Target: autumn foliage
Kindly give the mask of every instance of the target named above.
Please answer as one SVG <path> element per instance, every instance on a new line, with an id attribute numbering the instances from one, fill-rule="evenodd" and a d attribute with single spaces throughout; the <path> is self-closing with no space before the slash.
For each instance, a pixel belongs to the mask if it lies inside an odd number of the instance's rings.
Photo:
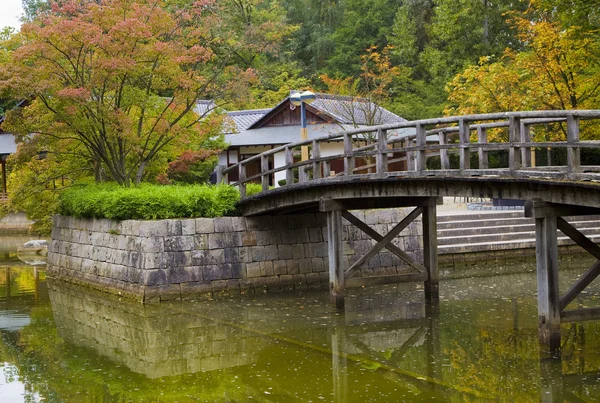
<path id="1" fill-rule="evenodd" d="M 224 27 L 219 2 L 212 0 L 204 0 L 187 3 L 168 0 L 105 0 L 101 2 L 64 1 L 60 3 L 52 2 L 52 8 L 24 26 L 14 40 L 22 43 L 10 54 L 10 61 L 0 66 L 0 83 L 4 89 L 9 89 L 14 97 L 32 99 L 30 105 L 23 110 L 9 115 L 7 128 L 20 135 L 19 141 L 27 142 L 33 133 L 40 137 L 40 146 L 54 153 L 68 152 L 76 154 L 88 162 L 98 180 L 105 178 L 123 184 L 138 183 L 144 179 L 149 166 L 171 147 L 183 147 L 201 144 L 203 133 L 212 133 L 202 128 L 206 120 L 195 111 L 196 99 L 213 99 L 217 102 L 244 95 L 254 72 L 236 67 L 232 60 L 237 43 Z"/>

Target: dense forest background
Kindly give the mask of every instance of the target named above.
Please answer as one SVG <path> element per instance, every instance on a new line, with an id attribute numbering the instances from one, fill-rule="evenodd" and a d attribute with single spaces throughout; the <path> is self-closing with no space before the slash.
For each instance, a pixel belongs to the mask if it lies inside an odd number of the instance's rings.
<path id="1" fill-rule="evenodd" d="M 408 119 L 433 117 L 455 112 L 483 112 L 516 109 L 563 109 L 592 106 L 597 99 L 599 79 L 598 46 L 600 22 L 600 0 L 279 0 L 223 0 L 227 27 L 236 31 L 239 42 L 251 45 L 235 50 L 236 63 L 242 68 L 252 68 L 257 75 L 252 87 L 252 96 L 236 100 L 230 108 L 256 108 L 273 106 L 292 89 L 310 89 L 371 97 L 396 113 Z M 50 9 L 49 0 L 23 0 L 26 21 Z M 189 3 L 193 0 L 178 0 L 177 3 Z M 11 33 L 5 30 L 4 37 Z"/>

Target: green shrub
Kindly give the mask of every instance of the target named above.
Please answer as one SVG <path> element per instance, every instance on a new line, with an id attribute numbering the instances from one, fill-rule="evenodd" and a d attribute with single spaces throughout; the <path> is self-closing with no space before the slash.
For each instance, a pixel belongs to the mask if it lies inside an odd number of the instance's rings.
<path id="1" fill-rule="evenodd" d="M 60 197 L 60 213 L 77 217 L 96 218 L 106 218 L 118 220 L 131 219 L 159 219 L 195 217 L 216 217 L 234 214 L 240 197 L 237 189 L 227 185 L 202 185 L 166 186 L 145 184 L 138 187 L 127 188 L 114 184 L 77 185 L 65 190 Z"/>

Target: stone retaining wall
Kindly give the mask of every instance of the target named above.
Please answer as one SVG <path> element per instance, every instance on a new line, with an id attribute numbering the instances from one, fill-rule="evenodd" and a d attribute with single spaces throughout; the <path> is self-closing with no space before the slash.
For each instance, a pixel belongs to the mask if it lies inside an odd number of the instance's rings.
<path id="1" fill-rule="evenodd" d="M 328 288 L 329 284 L 325 214 L 312 214 L 251 217 L 230 217 L 145 221 L 113 221 L 105 219 L 80 219 L 64 216 L 55 216 L 48 259 L 48 273 L 52 277 L 149 302 L 199 296 L 224 291 L 248 293 L 270 291 Z M 358 229 L 344 222 L 343 231 L 346 264 L 351 265 L 369 250 L 375 242 Z M 406 216 L 405 209 L 355 211 L 357 216 L 381 234 L 385 234 Z M 386 251 L 378 254 L 360 272 L 360 276 L 403 273 L 410 270 L 398 257 Z M 421 261 L 422 241 L 420 219 L 410 225 L 393 243 Z"/>

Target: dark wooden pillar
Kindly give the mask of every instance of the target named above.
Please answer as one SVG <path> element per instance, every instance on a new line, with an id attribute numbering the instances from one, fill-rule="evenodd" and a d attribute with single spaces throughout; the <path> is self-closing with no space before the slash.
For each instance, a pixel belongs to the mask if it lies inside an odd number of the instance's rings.
<path id="1" fill-rule="evenodd" d="M 539 340 L 542 348 L 551 353 L 560 350 L 560 298 L 558 280 L 558 256 L 557 233 L 557 218 L 553 215 L 547 215 L 535 219 L 536 225 L 536 257 L 537 275 Z"/>
<path id="2" fill-rule="evenodd" d="M 423 208 L 422 222 L 423 232 L 423 245 L 424 265 L 427 270 L 428 278 L 424 285 L 426 301 L 435 301 L 439 300 L 439 286 L 438 263 L 437 219 L 436 218 L 436 199 L 432 198 L 429 204 Z"/>
<path id="3" fill-rule="evenodd" d="M 332 303 L 335 308 L 340 311 L 344 309 L 344 279 L 345 273 L 343 265 L 342 221 L 342 212 L 337 210 L 327 212 L 327 227 L 328 245 L 329 267 L 330 289 L 330 294 Z"/>
<path id="4" fill-rule="evenodd" d="M 1 171 L 2 179 L 2 193 L 5 194 L 7 193 L 7 182 L 6 165 L 6 161 L 4 160 L 5 156 L 0 156 Z"/>

